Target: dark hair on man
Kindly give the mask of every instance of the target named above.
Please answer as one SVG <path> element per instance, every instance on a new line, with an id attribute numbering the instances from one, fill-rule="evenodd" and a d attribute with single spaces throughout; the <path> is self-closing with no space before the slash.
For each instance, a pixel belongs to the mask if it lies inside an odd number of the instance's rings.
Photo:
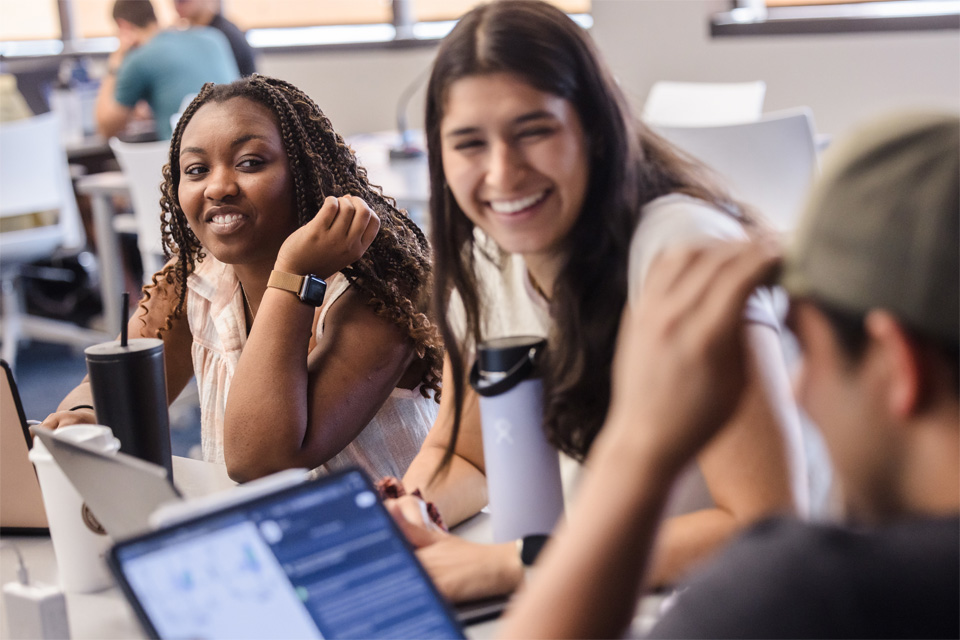
<path id="1" fill-rule="evenodd" d="M 173 133 L 168 164 L 163 169 L 164 182 L 161 186 L 161 225 L 165 256 L 178 258 L 154 277 L 154 285 L 161 279 L 176 286 L 178 303 L 165 328 L 183 312 L 188 277 L 205 255 L 198 239 L 191 229 L 179 202 L 180 165 L 179 160 L 183 132 L 199 109 L 207 103 L 222 103 L 235 98 L 243 98 L 261 104 L 274 114 L 292 173 L 296 209 L 300 226 L 314 218 L 327 196 L 353 195 L 363 199 L 380 218 L 380 229 L 374 241 L 361 258 L 341 271 L 351 284 L 368 296 L 369 304 L 377 314 L 400 328 L 413 342 L 416 355 L 425 362 L 421 391 L 426 396 L 430 389 L 439 396 L 443 351 L 437 327 L 424 312 L 432 283 L 432 265 L 429 245 L 422 231 L 380 188 L 369 183 L 365 169 L 357 163 L 355 155 L 312 99 L 293 85 L 281 80 L 258 75 L 253 75 L 228 84 L 207 83 L 183 113 Z M 150 290 L 147 286 L 145 296 L 149 300 Z"/>
<path id="2" fill-rule="evenodd" d="M 157 20 L 152 3 L 148 0 L 116 0 L 113 7 L 112 16 L 115 22 L 122 19 L 127 21 L 139 27 L 144 28 L 156 23 Z"/>
<path id="3" fill-rule="evenodd" d="M 585 457 L 604 420 L 610 397 L 610 368 L 622 310 L 627 300 L 629 247 L 644 204 L 669 193 L 682 193 L 704 200 L 748 223 L 741 207 L 715 186 L 707 170 L 641 125 L 631 113 L 627 101 L 587 34 L 562 11 L 542 1 L 493 2 L 476 8 L 463 16 L 440 46 L 427 90 L 426 124 L 431 182 L 430 208 L 436 271 L 435 309 L 452 366 L 452 386 L 456 400 L 452 440 L 441 468 L 450 461 L 462 414 L 465 346 L 482 341 L 475 259 L 497 260 L 499 256 L 476 257 L 473 225 L 455 201 L 443 175 L 440 129 L 448 91 L 452 83 L 466 77 L 498 72 L 513 73 L 532 87 L 568 100 L 579 115 L 588 145 L 590 175 L 582 213 L 564 241 L 565 261 L 553 290 L 550 311 L 555 323 L 544 360 L 544 425 L 553 444 L 579 459 Z M 446 317 L 453 290 L 462 298 L 466 313 L 466 344 L 459 344 Z"/>
<path id="4" fill-rule="evenodd" d="M 842 309 L 835 305 L 816 300 L 809 301 L 823 314 L 830 326 L 840 349 L 852 365 L 858 364 L 864 356 L 869 341 L 865 325 L 865 314 Z M 941 359 L 948 368 L 950 385 L 957 397 L 960 397 L 960 344 L 932 337 L 901 322 L 901 326 L 910 338 L 919 348 L 934 354 Z"/>

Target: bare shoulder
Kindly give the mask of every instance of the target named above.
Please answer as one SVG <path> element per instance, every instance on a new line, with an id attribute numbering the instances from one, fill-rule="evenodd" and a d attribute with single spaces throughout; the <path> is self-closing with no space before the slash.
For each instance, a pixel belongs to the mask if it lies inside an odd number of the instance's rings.
<path id="1" fill-rule="evenodd" d="M 351 363 L 352 367 L 365 371 L 398 370 L 398 375 L 409 366 L 414 355 L 413 343 L 400 326 L 378 311 L 375 305 L 371 305 L 369 294 L 352 285 L 339 296 L 333 305 L 328 309 L 324 318 L 322 330 L 317 325 L 316 346 L 312 350 L 308 365 L 311 369 L 332 359 Z"/>
<path id="2" fill-rule="evenodd" d="M 370 295 L 355 286 L 349 286 L 336 300 L 330 307 L 325 315 L 322 330 L 322 335 L 324 339 L 356 333 L 362 334 L 369 331 L 383 332 L 388 336 L 394 337 L 398 342 L 403 342 L 405 338 L 401 328 L 377 311 L 377 305 L 370 302 Z M 317 334 L 321 334 L 321 329 L 317 324 Z"/>

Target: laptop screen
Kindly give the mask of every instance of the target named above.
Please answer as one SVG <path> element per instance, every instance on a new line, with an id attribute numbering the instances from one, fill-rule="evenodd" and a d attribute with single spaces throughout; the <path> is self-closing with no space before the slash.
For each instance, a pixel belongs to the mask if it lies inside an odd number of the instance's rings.
<path id="1" fill-rule="evenodd" d="M 47 521 L 36 471 L 28 457 L 32 442 L 19 395 L 12 373 L 6 361 L 0 360 L 0 448 L 0 535 L 48 535 Z"/>
<path id="2" fill-rule="evenodd" d="M 418 638 L 463 637 L 462 632 L 363 474 L 356 469 L 316 480 L 116 545 L 111 553 L 111 566 L 151 634 L 161 638 Z"/>

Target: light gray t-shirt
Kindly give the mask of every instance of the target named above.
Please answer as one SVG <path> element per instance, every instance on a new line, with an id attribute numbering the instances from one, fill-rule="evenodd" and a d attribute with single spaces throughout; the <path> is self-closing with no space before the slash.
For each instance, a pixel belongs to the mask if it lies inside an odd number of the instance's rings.
<path id="1" fill-rule="evenodd" d="M 746 239 L 747 235 L 738 221 L 701 200 L 679 194 L 672 194 L 652 200 L 644 207 L 640 222 L 632 238 L 628 272 L 629 300 L 633 305 L 638 298 L 651 263 L 665 249 L 713 241 Z M 520 254 L 506 254 L 500 262 L 492 261 L 477 251 L 475 260 L 481 315 L 481 336 L 485 339 L 525 335 L 547 337 L 553 324 L 548 303 L 532 286 L 524 260 Z M 678 481 L 667 510 L 668 515 L 680 514 L 714 506 L 712 499 L 697 465 L 693 463 Z M 767 325 L 779 330 L 779 324 L 770 292 L 759 289 L 749 300 L 745 314 L 749 322 Z M 450 307 L 449 319 L 455 334 L 463 341 L 466 331 L 466 322 L 462 303 L 454 291 Z M 565 492 L 568 503 L 576 482 L 576 472 L 571 468 L 572 460 L 562 458 Z M 495 258 L 501 254 L 492 240 L 476 228 L 475 235 L 478 246 Z M 471 345 L 465 355 L 465 362 L 473 362 L 473 349 Z"/>
<path id="2" fill-rule="evenodd" d="M 665 249 L 719 240 L 744 240 L 748 237 L 739 222 L 703 201 L 680 194 L 671 194 L 653 200 L 644 207 L 640 222 L 633 236 L 629 259 L 628 283 L 630 304 L 636 304 L 651 263 Z M 507 254 L 499 261 L 489 259 L 478 250 L 475 258 L 481 315 L 481 335 L 486 339 L 523 335 L 547 337 L 553 324 L 547 301 L 532 287 L 523 257 L 518 254 Z M 748 301 L 746 317 L 751 322 L 769 325 L 779 331 L 780 327 L 769 290 L 758 290 Z M 463 306 L 455 291 L 451 300 L 449 318 L 455 334 L 463 341 L 466 332 Z M 500 254 L 495 242 L 478 229 L 474 229 L 478 247 L 495 258 Z"/>

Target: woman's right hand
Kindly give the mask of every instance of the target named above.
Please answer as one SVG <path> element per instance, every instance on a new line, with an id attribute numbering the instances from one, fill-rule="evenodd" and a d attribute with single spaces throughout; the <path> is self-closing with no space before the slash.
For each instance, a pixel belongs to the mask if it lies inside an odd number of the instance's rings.
<path id="1" fill-rule="evenodd" d="M 380 226 L 380 220 L 370 207 L 357 196 L 345 196 L 338 198 L 329 195 L 313 219 L 287 237 L 279 251 L 275 265 L 277 270 L 300 275 L 311 274 L 326 279 L 359 259 L 374 240 Z"/>
<path id="2" fill-rule="evenodd" d="M 78 424 L 96 424 L 95 412 L 91 409 L 78 409 L 76 410 L 68 410 L 58 411 L 47 416 L 39 425 L 54 430 L 60 427 Z"/>
<path id="3" fill-rule="evenodd" d="M 462 602 L 511 593 L 523 582 L 523 569 L 515 543 L 483 544 L 469 541 L 452 534 L 444 532 L 423 517 L 419 508 L 413 501 L 405 500 L 414 496 L 404 496 L 397 499 L 386 500 L 384 504 L 410 543 L 415 547 L 418 558 L 442 595 L 453 602 Z"/>

